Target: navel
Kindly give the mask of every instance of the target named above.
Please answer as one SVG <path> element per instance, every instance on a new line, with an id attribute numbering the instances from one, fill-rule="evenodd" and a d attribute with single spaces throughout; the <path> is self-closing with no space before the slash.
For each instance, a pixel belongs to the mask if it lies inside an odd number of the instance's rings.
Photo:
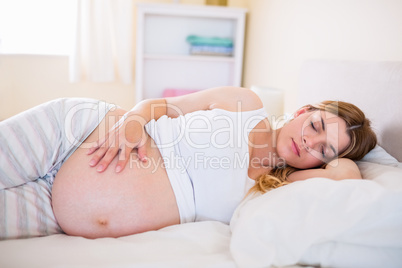
<path id="1" fill-rule="evenodd" d="M 107 219 L 103 218 L 99 218 L 97 221 L 97 225 L 98 224 L 103 227 L 104 227 L 108 226 L 108 222 Z"/>

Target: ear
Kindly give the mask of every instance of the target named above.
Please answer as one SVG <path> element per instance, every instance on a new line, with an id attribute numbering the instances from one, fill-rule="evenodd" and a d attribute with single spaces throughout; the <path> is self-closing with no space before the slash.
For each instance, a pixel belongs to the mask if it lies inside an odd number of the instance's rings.
<path id="1" fill-rule="evenodd" d="M 308 108 L 306 107 L 304 107 L 300 109 L 295 112 L 294 117 L 295 118 L 296 118 L 302 114 L 306 113 L 308 110 Z"/>

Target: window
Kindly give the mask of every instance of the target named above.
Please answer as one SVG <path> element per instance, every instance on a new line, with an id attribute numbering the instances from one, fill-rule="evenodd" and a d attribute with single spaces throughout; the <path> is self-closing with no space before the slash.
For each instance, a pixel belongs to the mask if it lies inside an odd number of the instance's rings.
<path id="1" fill-rule="evenodd" d="M 69 55 L 73 47 L 75 24 L 77 7 L 77 0 L 0 0 L 0 54 L 30 54 L 53 55 Z"/>

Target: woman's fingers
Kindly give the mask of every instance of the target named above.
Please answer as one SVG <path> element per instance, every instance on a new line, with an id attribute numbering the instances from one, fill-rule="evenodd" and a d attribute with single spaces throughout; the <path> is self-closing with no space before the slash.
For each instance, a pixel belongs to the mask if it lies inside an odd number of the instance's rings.
<path id="1" fill-rule="evenodd" d="M 87 154 L 90 155 L 94 153 L 99 147 L 98 142 L 96 145 L 88 149 Z"/>
<path id="2" fill-rule="evenodd" d="M 89 164 L 91 167 L 95 167 L 103 157 L 106 153 L 108 149 L 108 147 L 104 146 L 100 147 L 99 146 L 96 150 L 96 153 L 94 153 L 89 163 Z"/>
<path id="3" fill-rule="evenodd" d="M 103 157 L 101 161 L 99 163 L 96 169 L 99 172 L 103 172 L 108 167 L 115 157 L 119 152 L 119 149 L 116 147 L 110 147 L 109 149 Z"/>
<path id="4" fill-rule="evenodd" d="M 116 139 L 115 135 L 111 135 L 110 138 L 112 139 L 101 140 L 98 142 L 98 146 L 93 146 L 96 147 L 95 151 L 96 151 L 93 155 L 89 163 L 90 166 L 93 167 L 97 166 L 97 171 L 101 172 L 105 170 L 108 165 L 110 164 L 109 160 L 111 156 L 114 152 L 112 151 L 118 151 L 118 148 L 114 150 L 115 146 L 115 139 Z"/>
<path id="5" fill-rule="evenodd" d="M 125 146 L 124 149 L 122 149 L 119 155 L 119 159 L 117 164 L 116 167 L 115 171 L 118 173 L 122 171 L 124 169 L 128 162 L 130 158 L 130 156 L 132 149 L 131 147 Z"/>
<path id="6" fill-rule="evenodd" d="M 145 144 L 143 145 L 142 145 L 138 147 L 138 151 L 137 151 L 139 159 L 143 162 L 146 162 L 147 160 L 147 156 L 146 152 L 147 153 Z"/>
<path id="7" fill-rule="evenodd" d="M 92 154 L 96 151 L 108 140 L 109 134 L 106 135 L 106 136 L 98 140 L 92 147 L 88 149 L 87 154 L 87 155 L 91 155 Z"/>
<path id="8" fill-rule="evenodd" d="M 90 161 L 89 164 L 91 167 L 95 167 L 104 156 L 108 150 L 110 146 L 109 143 L 110 142 L 109 138 L 113 139 L 113 135 L 110 131 L 106 136 L 100 139 L 96 142 L 94 146 L 93 146 L 87 151 L 87 155 L 89 155 L 93 154 L 93 156 Z"/>
<path id="9" fill-rule="evenodd" d="M 115 157 L 119 152 L 119 138 L 116 134 L 112 142 L 109 138 L 110 143 L 105 146 L 106 151 L 103 156 L 102 156 L 96 169 L 99 172 L 103 172 L 108 167 Z"/>
<path id="10" fill-rule="evenodd" d="M 137 153 L 138 159 L 142 162 L 147 162 L 146 149 L 145 143 L 144 145 L 135 145 L 131 144 L 130 146 L 125 146 L 123 147 L 125 148 L 120 151 L 118 163 L 117 163 L 115 171 L 118 173 L 122 171 L 125 167 L 130 159 L 133 148 L 137 148 Z"/>

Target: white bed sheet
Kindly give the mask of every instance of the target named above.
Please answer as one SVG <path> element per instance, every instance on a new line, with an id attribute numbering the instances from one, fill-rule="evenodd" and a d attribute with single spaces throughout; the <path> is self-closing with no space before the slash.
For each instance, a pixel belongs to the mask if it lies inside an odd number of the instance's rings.
<path id="1" fill-rule="evenodd" d="M 229 226 L 218 222 L 199 222 L 168 227 L 161 230 L 135 235 L 118 238 L 87 239 L 80 237 L 72 237 L 60 234 L 46 237 L 4 241 L 0 242 L 0 267 L 36 267 L 40 268 L 53 267 L 150 267 L 215 267 L 232 268 L 236 266 L 229 252 L 230 232 Z"/>
<path id="2" fill-rule="evenodd" d="M 158 268 L 162 267 L 173 268 L 203 267 L 208 268 L 234 268 L 238 267 L 233 259 L 229 249 L 231 234 L 229 226 L 220 222 L 206 221 L 173 226 L 156 231 L 118 238 L 87 239 L 80 237 L 73 237 L 61 234 L 38 238 L 2 241 L 0 243 L 0 267 L 14 268 L 82 268 L 86 267 L 107 268 L 111 267 L 124 268 L 138 267 L 143 268 Z M 296 268 L 301 266 L 293 265 L 286 268 Z"/>

